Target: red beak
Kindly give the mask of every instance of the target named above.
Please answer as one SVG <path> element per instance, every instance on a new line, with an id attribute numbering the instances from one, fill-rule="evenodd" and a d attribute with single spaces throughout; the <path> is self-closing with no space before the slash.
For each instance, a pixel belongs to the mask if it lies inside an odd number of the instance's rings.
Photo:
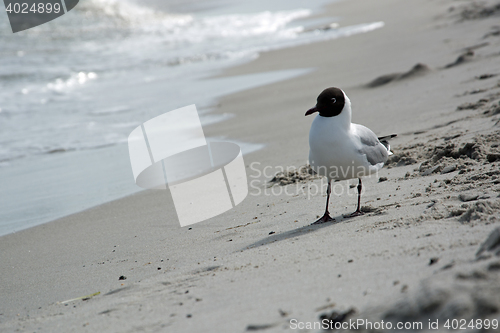
<path id="1" fill-rule="evenodd" d="M 308 110 L 305 114 L 305 116 L 311 115 L 312 114 L 319 111 L 318 110 L 316 107 L 316 106 Z"/>

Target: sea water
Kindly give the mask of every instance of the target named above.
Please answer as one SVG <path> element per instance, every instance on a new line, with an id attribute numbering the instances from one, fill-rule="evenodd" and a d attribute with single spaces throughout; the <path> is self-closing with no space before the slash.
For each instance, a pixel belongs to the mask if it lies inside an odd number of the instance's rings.
<path id="1" fill-rule="evenodd" d="M 28 228 L 139 191 L 133 180 L 126 143 L 128 135 L 136 126 L 162 113 L 191 104 L 196 104 L 204 126 L 236 116 L 235 114 L 216 115 L 209 113 L 217 97 L 304 74 L 310 68 L 255 74 L 231 78 L 205 79 L 224 68 L 257 58 L 260 52 L 372 31 L 383 26 L 382 22 L 367 22 L 355 26 L 335 27 L 336 17 L 313 18 L 329 0 L 298 1 L 262 1 L 210 0 L 206 1 L 156 0 L 135 1 L 129 0 L 82 0 L 73 10 L 51 22 L 16 34 L 12 33 L 4 8 L 0 9 L 0 235 Z M 265 143 L 239 143 L 245 154 L 263 147 Z M 236 143 L 238 138 L 225 138 Z"/>

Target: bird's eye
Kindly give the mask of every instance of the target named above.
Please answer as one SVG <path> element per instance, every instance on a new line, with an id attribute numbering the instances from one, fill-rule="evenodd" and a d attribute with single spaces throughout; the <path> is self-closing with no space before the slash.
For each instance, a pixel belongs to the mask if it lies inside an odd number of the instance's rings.
<path id="1" fill-rule="evenodd" d="M 336 98 L 332 98 L 332 100 L 331 98 L 332 104 L 336 103 Z"/>

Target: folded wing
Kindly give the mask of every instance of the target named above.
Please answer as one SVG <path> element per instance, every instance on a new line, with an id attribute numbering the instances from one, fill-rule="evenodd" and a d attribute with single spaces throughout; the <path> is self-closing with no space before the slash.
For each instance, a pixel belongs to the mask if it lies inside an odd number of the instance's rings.
<path id="1" fill-rule="evenodd" d="M 352 124 L 353 128 L 353 133 L 360 138 L 361 148 L 359 149 L 360 153 L 365 154 L 368 161 L 372 166 L 375 166 L 382 163 L 382 166 L 387 160 L 389 155 L 391 155 L 390 148 L 389 144 L 387 140 L 397 135 L 392 135 L 379 138 L 375 135 L 375 133 L 368 128 L 364 126 L 356 124 Z"/>

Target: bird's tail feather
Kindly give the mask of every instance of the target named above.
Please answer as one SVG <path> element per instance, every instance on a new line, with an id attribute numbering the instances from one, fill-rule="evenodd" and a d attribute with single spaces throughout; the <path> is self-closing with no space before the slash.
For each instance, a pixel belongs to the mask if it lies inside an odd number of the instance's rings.
<path id="1" fill-rule="evenodd" d="M 397 136 L 397 134 L 393 134 L 385 136 L 381 137 L 378 137 L 378 139 L 381 143 L 383 140 L 386 141 L 393 138 Z"/>
<path id="2" fill-rule="evenodd" d="M 393 138 L 397 136 L 397 134 L 393 134 L 389 135 L 381 137 L 378 138 L 379 142 L 386 147 L 389 156 L 394 154 L 390 151 L 390 145 L 388 140 Z"/>

